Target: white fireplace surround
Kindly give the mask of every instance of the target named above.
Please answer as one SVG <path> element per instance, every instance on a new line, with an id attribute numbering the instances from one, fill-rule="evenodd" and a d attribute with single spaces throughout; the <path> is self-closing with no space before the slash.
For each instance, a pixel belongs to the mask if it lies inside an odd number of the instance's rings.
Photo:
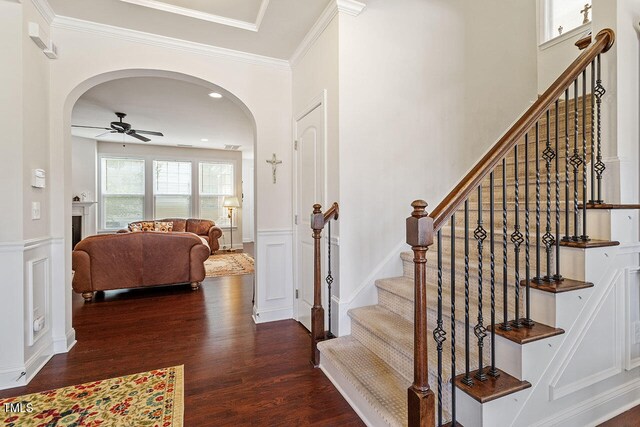
<path id="1" fill-rule="evenodd" d="M 91 211 L 91 207 L 98 202 L 92 201 L 81 201 L 79 202 L 72 202 L 72 216 L 81 216 L 82 218 L 81 239 L 87 237 L 88 225 L 88 219 L 90 215 Z"/>

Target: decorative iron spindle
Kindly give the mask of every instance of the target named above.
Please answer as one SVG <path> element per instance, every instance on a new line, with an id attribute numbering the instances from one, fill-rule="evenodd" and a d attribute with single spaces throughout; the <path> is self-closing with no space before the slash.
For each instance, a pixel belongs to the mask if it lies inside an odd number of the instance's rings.
<path id="1" fill-rule="evenodd" d="M 328 292 L 327 298 L 328 318 L 328 327 L 327 338 L 336 338 L 332 333 L 331 311 L 332 301 L 331 302 L 332 294 L 332 284 L 334 280 L 332 275 L 331 252 L 331 221 L 329 221 L 327 225 L 328 225 L 327 262 L 327 275 L 325 279 L 327 284 Z"/>
<path id="2" fill-rule="evenodd" d="M 479 368 L 474 378 L 484 382 L 487 378 L 483 368 L 483 353 L 484 339 L 487 335 L 483 320 L 483 311 L 482 313 L 483 303 L 483 243 L 487 236 L 486 231 L 483 226 L 482 203 L 482 183 L 478 187 L 478 215 L 477 226 L 474 232 L 474 237 L 477 241 L 478 259 L 478 306 L 477 323 L 474 329 L 474 333 L 477 339 L 478 347 Z"/>
<path id="3" fill-rule="evenodd" d="M 437 257 L 438 273 L 437 296 L 437 325 L 433 332 L 434 340 L 436 341 L 437 349 L 437 368 L 438 372 L 437 381 L 437 389 L 438 403 L 437 407 L 438 425 L 441 426 L 443 422 L 442 395 L 442 362 L 443 344 L 446 339 L 446 333 L 443 327 L 442 308 L 442 231 L 438 229 L 437 236 Z"/>
<path id="4" fill-rule="evenodd" d="M 451 350 L 451 416 L 452 418 L 451 425 L 456 426 L 456 387 L 455 383 L 456 369 L 456 321 L 455 310 L 456 294 L 455 290 L 456 276 L 456 270 L 455 266 L 456 256 L 455 243 L 456 237 L 455 222 L 455 212 L 451 217 L 450 221 L 451 241 L 450 249 L 451 253 L 450 282 L 450 312 L 451 310 L 450 318 L 451 338 L 450 342 Z"/>
<path id="5" fill-rule="evenodd" d="M 514 246 L 515 289 L 515 318 L 512 323 L 513 327 L 520 328 L 522 325 L 520 318 L 520 282 L 519 261 L 520 247 L 523 242 L 523 236 L 520 231 L 519 208 L 519 170 L 518 145 L 516 144 L 514 148 L 514 164 L 515 186 L 514 190 L 515 202 L 515 215 L 514 230 L 509 238 Z"/>
<path id="6" fill-rule="evenodd" d="M 525 298 L 525 319 L 523 320 L 523 324 L 528 327 L 532 327 L 534 323 L 531 319 L 530 310 L 530 283 L 531 279 L 530 268 L 530 218 L 529 195 L 529 133 L 525 133 L 525 138 Z"/>
<path id="7" fill-rule="evenodd" d="M 470 386 L 474 383 L 470 375 L 470 328 L 469 285 L 469 202 L 467 198 L 464 207 L 464 255 L 465 273 L 465 374 L 462 380 L 463 383 Z"/>
<path id="8" fill-rule="evenodd" d="M 546 110 L 546 121 L 547 125 L 545 150 L 543 152 L 543 159 L 545 160 L 546 168 L 546 224 L 545 233 L 542 238 L 546 253 L 546 274 L 543 279 L 546 281 L 552 281 L 551 266 L 551 251 L 555 241 L 554 237 L 551 233 L 551 162 L 556 156 L 555 151 L 552 149 L 550 141 L 551 127 L 550 109 Z"/>
<path id="9" fill-rule="evenodd" d="M 563 279 L 560 273 L 560 193 L 559 170 L 559 99 L 555 101 L 555 205 L 555 258 L 556 264 L 555 273 L 552 280 L 559 281 L 563 280 Z"/>
<path id="10" fill-rule="evenodd" d="M 488 372 L 488 375 L 495 377 L 499 376 L 496 366 L 495 347 L 495 265 L 495 221 L 494 206 L 495 202 L 494 197 L 494 174 L 492 171 L 489 176 L 490 184 L 490 272 L 491 290 L 490 289 L 491 308 L 491 366 Z"/>
<path id="11" fill-rule="evenodd" d="M 506 158 L 502 160 L 502 202 L 503 214 L 502 212 L 503 219 L 502 223 L 503 233 L 503 321 L 500 327 L 503 330 L 508 331 L 512 329 L 508 321 L 508 283 L 507 264 L 508 260 L 507 243 L 508 238 L 507 233 L 507 191 L 506 182 L 507 178 L 506 173 Z"/>
<path id="12" fill-rule="evenodd" d="M 587 211 L 587 140 L 586 127 L 587 119 L 586 121 L 587 81 L 587 75 L 585 68 L 582 73 L 582 143 L 582 188 L 582 233 L 579 240 L 588 241 L 589 237 L 587 234 L 587 217 L 586 219 Z"/>
<path id="13" fill-rule="evenodd" d="M 578 88 L 578 82 L 577 78 L 574 82 L 574 146 L 573 153 L 570 159 L 570 162 L 573 167 L 574 183 L 573 181 L 574 189 L 573 207 L 574 219 L 574 233 L 572 237 L 573 242 L 579 240 L 579 201 L 578 182 L 579 168 L 583 162 L 578 150 L 579 140 L 579 127 L 578 104 L 578 97 L 579 93 Z"/>
<path id="14" fill-rule="evenodd" d="M 540 284 L 543 280 L 541 272 L 541 249 L 540 245 L 541 241 L 540 218 L 541 204 L 540 164 L 539 155 L 540 129 L 539 122 L 536 122 L 535 129 L 535 161 L 536 183 L 536 222 L 535 226 L 536 232 L 536 275 L 533 280 Z"/>
<path id="15" fill-rule="evenodd" d="M 565 232 L 563 237 L 563 241 L 571 241 L 570 220 L 570 184 L 569 171 L 570 147 L 569 124 L 569 104 L 570 100 L 568 87 L 565 91 L 565 208 Z"/>
<path id="16" fill-rule="evenodd" d="M 591 120 L 590 122 L 591 126 L 591 132 L 590 145 L 591 149 L 590 158 L 590 177 L 591 195 L 589 203 L 593 204 L 596 199 L 595 168 L 596 159 L 595 158 L 596 153 L 595 140 L 595 114 L 596 116 L 595 107 L 596 109 L 595 102 L 596 74 L 595 65 L 595 60 L 590 63 L 591 72 L 590 70 L 591 82 L 590 104 Z"/>
<path id="17" fill-rule="evenodd" d="M 606 167 L 602 160 L 602 150 L 601 146 L 602 138 L 602 132 L 601 109 L 602 99 L 606 92 L 601 79 L 601 56 L 597 55 L 597 77 L 595 91 L 597 110 L 596 114 L 597 116 L 597 152 L 595 168 L 597 183 L 597 200 L 593 200 L 595 204 L 603 204 L 602 189 L 602 176 L 606 168 Z"/>

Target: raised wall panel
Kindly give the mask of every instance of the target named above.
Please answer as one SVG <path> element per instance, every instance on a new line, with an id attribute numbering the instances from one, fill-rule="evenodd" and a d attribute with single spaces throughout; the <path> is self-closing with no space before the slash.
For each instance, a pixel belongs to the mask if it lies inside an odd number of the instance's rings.
<path id="1" fill-rule="evenodd" d="M 294 299 L 293 282 L 293 266 L 292 262 L 293 252 L 292 248 L 293 238 L 292 230 L 258 230 L 256 245 L 256 294 L 253 317 L 256 323 L 260 323 L 293 318 L 293 303 Z"/>
<path id="2" fill-rule="evenodd" d="M 42 258 L 34 260 L 27 261 L 27 320 L 25 327 L 27 334 L 27 345 L 32 345 L 40 338 L 46 334 L 50 327 L 49 302 L 49 258 Z M 34 323 L 37 319 L 42 319 L 44 323 L 39 331 L 34 331 Z"/>

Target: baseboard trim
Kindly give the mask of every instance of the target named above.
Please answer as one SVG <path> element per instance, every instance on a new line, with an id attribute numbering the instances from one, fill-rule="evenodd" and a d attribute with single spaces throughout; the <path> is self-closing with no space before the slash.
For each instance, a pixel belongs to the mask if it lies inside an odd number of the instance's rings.
<path id="1" fill-rule="evenodd" d="M 283 320 L 293 319 L 293 309 L 292 305 L 287 307 L 278 308 L 266 310 L 261 310 L 257 312 L 254 310 L 252 317 L 255 323 L 258 324 L 276 321 Z"/>
<path id="2" fill-rule="evenodd" d="M 72 328 L 67 332 L 65 337 L 57 338 L 53 338 L 53 353 L 56 354 L 66 353 L 71 350 L 72 346 L 73 348 L 77 342 L 75 338 L 75 330 L 76 329 Z"/>

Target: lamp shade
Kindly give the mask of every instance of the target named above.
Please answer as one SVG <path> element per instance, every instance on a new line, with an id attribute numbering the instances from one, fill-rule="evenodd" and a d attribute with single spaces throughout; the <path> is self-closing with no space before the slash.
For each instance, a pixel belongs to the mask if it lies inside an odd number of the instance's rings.
<path id="1" fill-rule="evenodd" d="M 237 196 L 226 196 L 224 199 L 223 206 L 227 208 L 236 208 L 240 207 L 240 204 Z"/>

